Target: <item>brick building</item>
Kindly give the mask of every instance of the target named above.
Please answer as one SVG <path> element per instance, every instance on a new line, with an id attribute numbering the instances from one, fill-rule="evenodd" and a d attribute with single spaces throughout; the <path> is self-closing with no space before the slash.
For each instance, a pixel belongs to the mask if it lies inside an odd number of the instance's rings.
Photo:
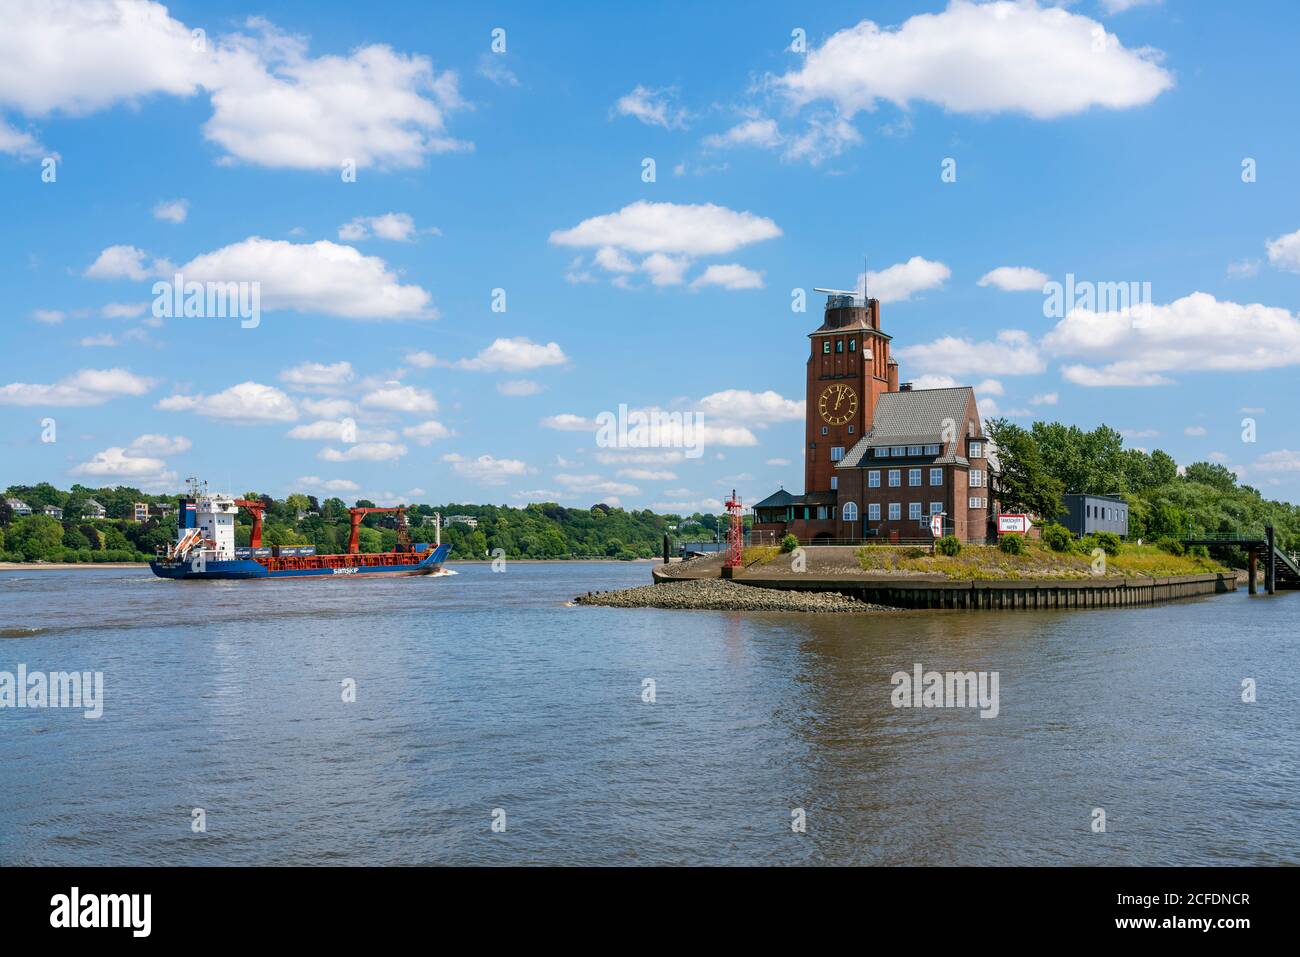
<path id="1" fill-rule="evenodd" d="M 945 532 L 976 543 L 993 536 L 989 526 L 992 505 L 989 496 L 990 448 L 971 387 L 916 390 L 899 381 L 899 366 L 889 355 L 891 338 L 881 330 L 879 300 L 836 294 L 827 299 L 823 324 L 808 336 L 805 491 L 801 496 L 781 490 L 753 506 L 755 539 L 777 539 L 789 532 L 804 542 L 930 539 L 930 515 L 943 512 Z"/>

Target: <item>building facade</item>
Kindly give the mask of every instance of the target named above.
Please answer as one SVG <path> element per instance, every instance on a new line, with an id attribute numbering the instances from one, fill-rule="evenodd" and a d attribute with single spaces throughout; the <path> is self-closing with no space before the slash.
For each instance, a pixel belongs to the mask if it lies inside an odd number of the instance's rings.
<path id="1" fill-rule="evenodd" d="M 822 325 L 810 334 L 806 392 L 805 491 L 801 496 L 782 489 L 754 506 L 753 539 L 768 542 L 792 533 L 802 542 L 931 540 L 930 523 L 933 514 L 943 513 L 944 531 L 970 543 L 991 538 L 990 449 L 971 387 L 917 390 L 899 380 L 899 365 L 890 355 L 891 338 L 881 330 L 879 301 L 846 295 L 829 296 Z"/>
<path id="2" fill-rule="evenodd" d="M 1062 499 L 1066 511 L 1060 522 L 1074 534 L 1081 537 L 1100 531 L 1111 532 L 1125 539 L 1128 535 L 1128 504 L 1123 498 L 1116 496 L 1088 494 L 1065 494 Z"/>

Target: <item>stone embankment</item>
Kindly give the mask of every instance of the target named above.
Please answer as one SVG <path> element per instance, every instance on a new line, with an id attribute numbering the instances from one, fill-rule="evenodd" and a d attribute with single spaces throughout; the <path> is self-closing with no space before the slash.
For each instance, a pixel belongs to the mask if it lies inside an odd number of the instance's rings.
<path id="1" fill-rule="evenodd" d="M 575 599 L 575 604 L 627 608 L 652 608 L 689 610 L 784 611 L 825 613 L 898 611 L 886 606 L 873 604 L 833 592 L 805 592 L 753 587 L 719 579 L 700 579 L 650 585 L 615 591 L 589 593 Z"/>

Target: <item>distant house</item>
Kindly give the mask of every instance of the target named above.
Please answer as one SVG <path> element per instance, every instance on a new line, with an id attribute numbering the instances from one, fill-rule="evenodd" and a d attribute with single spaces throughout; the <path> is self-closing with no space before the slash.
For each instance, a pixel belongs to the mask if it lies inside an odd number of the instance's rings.
<path id="1" fill-rule="evenodd" d="M 1128 503 L 1119 496 L 1084 494 L 1068 494 L 1062 497 L 1066 511 L 1061 523 L 1074 534 L 1081 537 L 1100 531 L 1111 532 L 1122 537 L 1128 537 Z"/>
<path id="2" fill-rule="evenodd" d="M 443 521 L 443 528 L 448 527 L 453 524 L 462 524 L 472 529 L 478 528 L 478 521 L 476 517 L 465 515 L 452 515 L 446 517 Z"/>
<path id="3" fill-rule="evenodd" d="M 22 516 L 27 516 L 31 514 L 31 509 L 27 504 L 16 498 L 10 497 L 5 501 L 15 515 Z"/>
<path id="4" fill-rule="evenodd" d="M 63 509 L 53 505 L 45 505 L 42 511 L 44 515 L 51 517 L 62 522 L 63 516 Z"/>
<path id="5" fill-rule="evenodd" d="M 145 522 L 152 518 L 166 518 L 171 512 L 171 505 L 153 505 L 141 502 L 138 502 L 133 504 L 133 517 L 135 522 Z"/>
<path id="6" fill-rule="evenodd" d="M 88 518 L 97 519 L 101 519 L 105 518 L 107 513 L 105 507 L 93 499 L 87 499 L 83 505 L 83 516 Z"/>

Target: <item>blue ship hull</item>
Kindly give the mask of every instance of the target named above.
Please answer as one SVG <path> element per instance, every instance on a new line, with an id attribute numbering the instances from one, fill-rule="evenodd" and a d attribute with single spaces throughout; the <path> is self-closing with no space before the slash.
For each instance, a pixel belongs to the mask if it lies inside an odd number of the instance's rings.
<path id="1" fill-rule="evenodd" d="M 342 567 L 315 567 L 272 569 L 258 560 L 242 559 L 222 561 L 207 561 L 202 563 L 151 561 L 150 566 L 155 576 L 176 580 L 231 580 L 340 577 L 405 576 L 427 575 L 439 571 L 450 550 L 449 543 L 428 550 L 428 554 L 417 563 L 397 565 L 350 565 Z"/>

